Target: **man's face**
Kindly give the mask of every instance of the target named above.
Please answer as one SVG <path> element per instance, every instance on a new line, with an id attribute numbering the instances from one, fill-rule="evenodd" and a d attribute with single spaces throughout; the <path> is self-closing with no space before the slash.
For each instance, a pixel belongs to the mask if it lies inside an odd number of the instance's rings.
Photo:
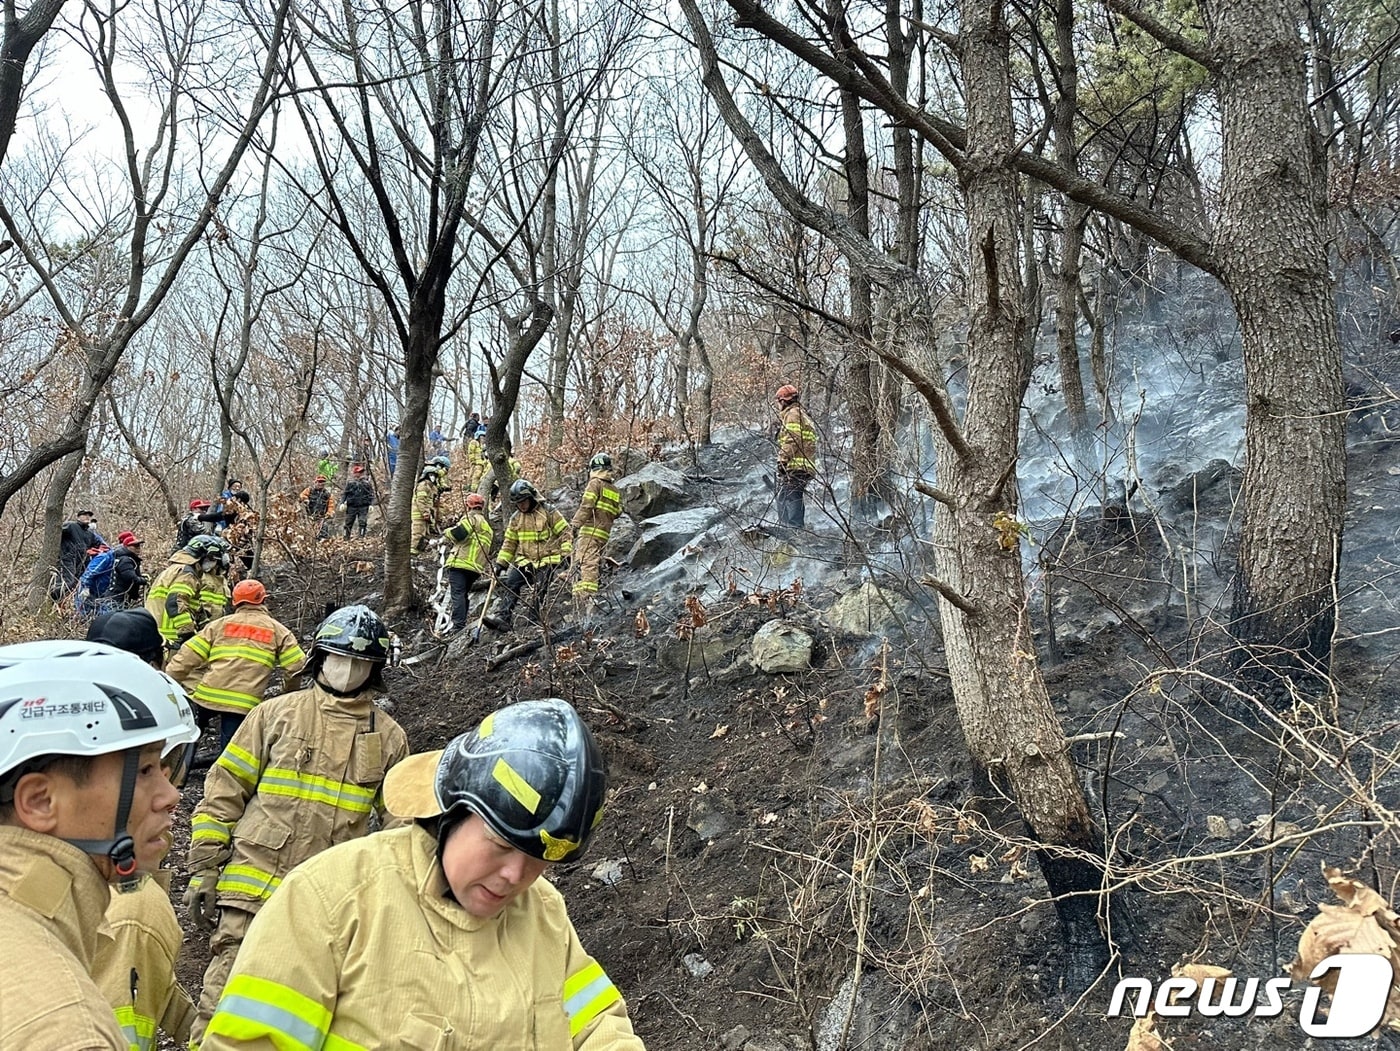
<path id="1" fill-rule="evenodd" d="M 322 479 L 318 479 L 315 483 L 315 488 L 320 489 L 324 489 L 326 482 Z"/>
<path id="2" fill-rule="evenodd" d="M 493 918 L 533 884 L 548 866 L 547 862 L 532 857 L 516 849 L 495 835 L 480 817 L 473 814 L 452 831 L 443 847 L 442 864 L 445 877 L 458 903 L 472 916 L 483 919 Z"/>
<path id="3" fill-rule="evenodd" d="M 143 545 L 143 541 L 136 541 L 127 545 L 128 550 L 138 557 L 141 556 Z"/>
<path id="4" fill-rule="evenodd" d="M 125 753 L 119 752 L 97 757 L 85 783 L 80 786 L 64 775 L 54 773 L 52 790 L 57 821 L 51 833 L 65 839 L 106 839 L 111 837 L 119 800 Z M 173 813 L 180 797 L 161 761 L 162 743 L 144 746 L 139 752 L 138 771 L 126 831 L 134 840 L 138 871 L 154 871 L 168 850 Z M 112 880 L 117 875 L 110 859 L 96 857 L 95 862 L 106 878 Z"/>
<path id="5" fill-rule="evenodd" d="M 91 515 L 86 513 L 80 513 L 78 516 L 78 521 L 84 525 L 89 525 L 91 521 Z"/>
<path id="6" fill-rule="evenodd" d="M 528 498 L 523 498 L 516 501 L 514 505 L 519 512 L 528 512 L 532 501 Z"/>
<path id="7" fill-rule="evenodd" d="M 230 491 L 236 493 L 242 491 L 242 483 L 238 481 L 234 481 L 230 483 Z"/>

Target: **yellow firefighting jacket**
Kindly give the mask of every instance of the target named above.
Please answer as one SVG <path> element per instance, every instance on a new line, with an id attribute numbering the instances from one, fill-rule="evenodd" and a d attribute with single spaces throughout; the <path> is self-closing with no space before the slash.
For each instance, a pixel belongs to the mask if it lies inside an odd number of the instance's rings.
<path id="1" fill-rule="evenodd" d="M 114 1013 L 90 975 L 90 965 L 104 943 L 112 940 L 104 915 L 111 896 L 107 885 L 87 855 L 61 840 L 17 826 L 0 826 L 0 997 L 0 1047 L 39 1051 L 70 1051 L 75 1048 L 126 1051 L 127 1045 Z"/>
<path id="2" fill-rule="evenodd" d="M 778 465 L 791 473 L 804 473 L 815 476 L 817 463 L 817 435 L 813 422 L 798 403 L 794 402 L 779 412 L 778 453 Z"/>
<path id="3" fill-rule="evenodd" d="M 484 447 L 479 439 L 472 439 L 467 443 L 466 452 L 468 479 L 468 487 L 473 490 L 479 486 L 482 478 L 490 465 L 485 455 Z"/>
<path id="4" fill-rule="evenodd" d="M 291 631 L 275 619 L 260 605 L 243 605 L 231 615 L 214 620 L 186 642 L 167 664 L 166 672 L 191 691 L 194 700 L 205 708 L 233 713 L 245 713 L 260 704 L 275 670 L 282 670 L 286 692 L 297 691 L 307 658 Z"/>
<path id="5" fill-rule="evenodd" d="M 181 1045 L 187 1041 L 195 1013 L 194 1004 L 175 978 L 174 965 L 182 944 L 182 931 L 168 895 L 168 871 L 144 878 L 132 886 L 113 886 L 106 916 L 112 930 L 114 941 L 100 950 L 93 966 L 92 976 L 113 1009 L 126 1038 L 128 1051 L 150 1051 L 154 1046 L 157 1026 Z"/>
<path id="6" fill-rule="evenodd" d="M 437 530 L 438 505 L 442 491 L 434 480 L 425 478 L 420 480 L 414 488 L 411 510 L 413 519 L 428 523 L 433 530 Z"/>
<path id="7" fill-rule="evenodd" d="M 454 544 L 444 564 L 449 567 L 482 573 L 486 572 L 488 556 L 495 532 L 480 511 L 468 511 L 458 523 L 446 530 L 444 536 Z"/>
<path id="8" fill-rule="evenodd" d="M 188 866 L 194 883 L 217 870 L 218 902 L 255 912 L 293 867 L 336 843 L 365 835 L 372 811 L 384 815 L 380 793 L 384 773 L 408 754 L 407 737 L 395 721 L 372 704 L 373 689 L 339 698 L 315 683 L 308 689 L 274 698 L 254 708 L 206 777 L 204 798 L 193 814 Z"/>
<path id="9" fill-rule="evenodd" d="M 435 837 L 416 824 L 330 849 L 294 871 L 250 928 L 201 1049 L 323 1047 L 347 1051 L 383 1048 L 425 1048 L 448 1051 L 645 1051 L 634 1033 L 619 991 L 582 947 L 558 891 L 541 878 L 493 919 L 474 918 L 452 900 L 436 857 Z"/>
<path id="10" fill-rule="evenodd" d="M 475 490 L 490 502 L 493 494 L 499 493 L 504 498 L 508 491 L 510 486 L 523 475 L 523 467 L 519 460 L 512 456 L 507 458 L 507 470 L 508 476 L 503 486 L 496 483 L 494 468 L 488 461 Z"/>
<path id="11" fill-rule="evenodd" d="M 583 536 L 590 536 L 603 541 L 608 540 L 614 522 L 621 513 L 621 497 L 619 491 L 611 484 L 615 478 L 609 470 L 595 470 L 590 473 L 590 478 L 583 492 L 579 507 L 570 524 Z"/>
<path id="12" fill-rule="evenodd" d="M 218 572 L 203 573 L 192 556 L 181 551 L 172 556 L 169 564 L 155 579 L 146 598 L 145 607 L 156 619 L 162 637 L 170 644 L 192 635 L 210 621 L 223 615 L 229 598 L 227 582 Z"/>
<path id="13" fill-rule="evenodd" d="M 502 546 L 497 556 L 498 563 L 507 564 L 515 563 L 525 567 L 534 567 L 559 564 L 563 556 L 571 555 L 572 541 L 567 522 L 556 509 L 540 501 L 536 501 L 534 508 L 526 512 L 516 511 L 507 525 Z"/>

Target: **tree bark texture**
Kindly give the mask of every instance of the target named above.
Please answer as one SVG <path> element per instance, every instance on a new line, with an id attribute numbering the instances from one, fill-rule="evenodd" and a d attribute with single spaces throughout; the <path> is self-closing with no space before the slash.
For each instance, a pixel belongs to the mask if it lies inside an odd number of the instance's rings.
<path id="1" fill-rule="evenodd" d="M 1001 0 L 963 0 L 960 56 L 968 109 L 968 150 L 961 174 L 968 216 L 970 324 L 967 343 L 968 393 L 962 432 L 969 450 L 961 453 L 947 441 L 938 442 L 938 486 L 950 495 L 953 506 L 938 507 L 933 540 L 941 581 L 973 607 L 971 614 L 940 592 L 940 613 L 956 707 L 972 756 L 994 779 L 1006 782 L 1033 836 L 1050 849 L 1041 851 L 1041 865 L 1071 947 L 1090 950 L 1091 961 L 1079 961 L 1085 973 L 1103 956 L 1104 941 L 1095 916 L 1101 875 L 1090 859 L 1103 851 L 1038 665 L 1028 617 L 1014 481 L 1020 406 L 1030 376 L 1022 338 L 1027 316 L 1019 265 L 1015 176 L 1004 160 L 1015 139 L 1010 102 L 1009 41 Z M 1083 859 L 1067 858 L 1056 846 L 1084 852 Z"/>
<path id="2" fill-rule="evenodd" d="M 1306 61 L 1291 6 L 1282 0 L 1207 0 L 1203 5 L 1217 62 L 1223 133 L 1223 181 L 1216 241 L 1222 276 L 1239 316 L 1247 395 L 1245 511 L 1232 611 L 1242 664 L 1290 675 L 1308 668 L 1326 669 L 1336 617 L 1333 586 L 1342 537 L 1345 493 L 1345 425 L 1341 357 L 1328 256 L 1326 154 L 1308 112 Z"/>

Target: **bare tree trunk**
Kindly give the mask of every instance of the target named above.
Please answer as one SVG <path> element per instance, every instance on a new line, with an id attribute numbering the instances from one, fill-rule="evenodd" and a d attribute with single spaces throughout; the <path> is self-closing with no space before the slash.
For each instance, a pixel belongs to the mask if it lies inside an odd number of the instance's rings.
<path id="1" fill-rule="evenodd" d="M 960 57 L 968 108 L 968 144 L 963 182 L 968 218 L 971 323 L 968 335 L 968 393 L 964 424 L 965 451 L 944 440 L 938 446 L 938 483 L 951 497 L 935 518 L 934 542 L 941 579 L 940 611 L 955 702 L 971 754 L 994 778 L 1005 781 L 1035 839 L 1046 846 L 1038 858 L 1071 948 L 1077 951 L 1077 979 L 1091 974 L 1107 951 L 1096 917 L 1101 871 L 1090 859 L 1102 856 L 1102 847 L 1039 668 L 1029 622 L 1014 481 L 1020 406 L 1030 375 L 1022 346 L 1025 306 L 1017 256 L 1016 179 L 1003 160 L 1016 140 L 1010 105 L 1009 35 L 1001 0 L 963 0 Z"/>
<path id="2" fill-rule="evenodd" d="M 1342 538 L 1345 491 L 1344 411 L 1341 357 L 1328 256 L 1326 150 L 1309 118 L 1306 61 L 1291 4 L 1278 0 L 1244 4 L 1229 0 L 1208 0 L 1202 4 L 1218 59 L 1223 133 L 1223 178 L 1217 241 L 1223 276 L 1239 316 L 1247 391 L 1245 512 L 1232 612 L 1243 668 L 1266 667 L 1284 676 L 1327 669 L 1336 615 L 1333 587 Z"/>
<path id="3" fill-rule="evenodd" d="M 52 572 L 58 563 L 65 504 L 70 490 L 84 459 L 85 447 L 62 457 L 54 468 L 45 496 L 41 553 L 31 578 L 27 607 L 32 613 L 40 610 L 49 598 L 49 585 Z"/>

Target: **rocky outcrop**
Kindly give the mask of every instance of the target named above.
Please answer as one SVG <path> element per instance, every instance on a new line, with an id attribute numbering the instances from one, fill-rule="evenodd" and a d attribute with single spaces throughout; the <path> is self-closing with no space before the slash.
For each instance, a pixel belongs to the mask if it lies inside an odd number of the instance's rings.
<path id="1" fill-rule="evenodd" d="M 616 483 L 620 493 L 624 512 L 638 519 L 647 519 L 679 510 L 688 502 L 685 477 L 677 471 L 658 463 L 649 463 L 637 471 L 622 478 Z"/>
<path id="2" fill-rule="evenodd" d="M 761 671 L 771 674 L 798 673 L 810 669 L 813 644 L 813 638 L 797 626 L 783 620 L 772 620 L 763 625 L 754 636 L 751 646 L 751 655 L 755 666 Z"/>

